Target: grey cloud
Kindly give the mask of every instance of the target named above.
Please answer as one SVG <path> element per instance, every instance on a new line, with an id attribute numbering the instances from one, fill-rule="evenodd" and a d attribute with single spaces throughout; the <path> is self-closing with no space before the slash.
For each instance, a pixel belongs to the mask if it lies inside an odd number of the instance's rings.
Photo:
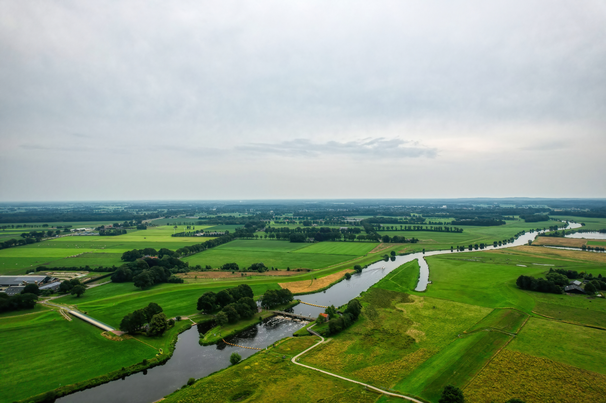
<path id="1" fill-rule="evenodd" d="M 306 157 L 347 155 L 352 156 L 391 158 L 417 158 L 421 157 L 434 158 L 437 154 L 437 149 L 424 146 L 417 142 L 398 139 L 372 138 L 368 138 L 360 140 L 344 142 L 330 141 L 323 143 L 315 143 L 308 139 L 295 139 L 273 144 L 269 143 L 252 143 L 242 146 L 236 147 L 237 150 L 262 154 L 282 155 Z"/>
<path id="2" fill-rule="evenodd" d="M 528 151 L 551 151 L 568 148 L 570 146 L 570 142 L 564 141 L 554 140 L 556 141 L 546 141 L 540 142 L 521 148 L 521 150 Z"/>

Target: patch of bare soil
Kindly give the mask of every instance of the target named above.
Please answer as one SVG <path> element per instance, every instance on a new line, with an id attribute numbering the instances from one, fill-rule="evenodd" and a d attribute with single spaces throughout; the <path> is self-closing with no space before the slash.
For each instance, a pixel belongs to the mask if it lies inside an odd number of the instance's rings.
<path id="1" fill-rule="evenodd" d="M 294 294 L 311 292 L 320 290 L 328 286 L 344 277 L 346 273 L 350 273 L 355 271 L 351 269 L 347 269 L 318 279 L 309 280 L 305 280 L 293 282 L 285 283 L 278 283 L 283 288 L 287 288 Z"/>

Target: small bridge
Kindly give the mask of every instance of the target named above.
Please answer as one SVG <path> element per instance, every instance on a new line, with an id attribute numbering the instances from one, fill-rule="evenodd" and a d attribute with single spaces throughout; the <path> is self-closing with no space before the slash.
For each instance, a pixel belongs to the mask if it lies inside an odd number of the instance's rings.
<path id="1" fill-rule="evenodd" d="M 310 316 L 305 316 L 287 312 L 281 311 L 273 311 L 273 310 L 269 312 L 271 312 L 278 315 L 288 316 L 293 318 L 300 319 L 308 321 L 311 321 L 316 320 Z"/>
<path id="2" fill-rule="evenodd" d="M 105 331 L 112 332 L 115 330 L 115 329 L 99 321 L 79 312 L 73 310 L 69 310 L 68 313 L 72 315 L 101 329 Z"/>
<path id="3" fill-rule="evenodd" d="M 318 305 L 310 303 L 309 303 L 299 300 L 300 303 L 305 304 L 311 306 L 322 308 L 327 308 L 327 306 Z"/>

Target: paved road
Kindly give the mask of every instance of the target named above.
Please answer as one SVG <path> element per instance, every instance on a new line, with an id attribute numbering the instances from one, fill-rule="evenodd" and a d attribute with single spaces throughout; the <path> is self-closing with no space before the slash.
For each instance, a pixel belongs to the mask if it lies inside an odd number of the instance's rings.
<path id="1" fill-rule="evenodd" d="M 325 340 L 322 336 L 317 333 L 310 330 L 311 333 L 320 337 L 320 341 L 304 351 L 300 353 L 291 360 L 294 364 L 328 375 L 350 382 L 355 383 L 361 385 L 378 392 L 386 395 L 396 397 L 417 403 L 425 403 L 412 397 L 407 396 L 389 392 L 364 383 L 360 382 L 347 378 L 322 370 L 306 365 L 297 362 L 296 360 L 301 356 L 316 347 L 323 343 Z M 311 329 L 312 326 L 307 329 Z"/>

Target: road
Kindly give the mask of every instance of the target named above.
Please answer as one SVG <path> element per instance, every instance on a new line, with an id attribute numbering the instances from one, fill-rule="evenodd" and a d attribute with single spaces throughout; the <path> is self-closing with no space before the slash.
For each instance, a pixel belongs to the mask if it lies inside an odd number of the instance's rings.
<path id="1" fill-rule="evenodd" d="M 325 340 L 322 336 L 315 332 L 310 330 L 313 325 L 307 329 L 316 336 L 320 337 L 320 341 L 292 358 L 292 363 L 318 372 L 344 380 L 350 382 L 361 385 L 380 393 L 390 396 L 396 397 L 417 403 L 426 403 L 415 398 L 390 392 L 380 389 L 370 385 L 347 378 L 322 370 L 306 365 L 299 363 L 296 361 L 299 357 L 323 343 Z"/>

